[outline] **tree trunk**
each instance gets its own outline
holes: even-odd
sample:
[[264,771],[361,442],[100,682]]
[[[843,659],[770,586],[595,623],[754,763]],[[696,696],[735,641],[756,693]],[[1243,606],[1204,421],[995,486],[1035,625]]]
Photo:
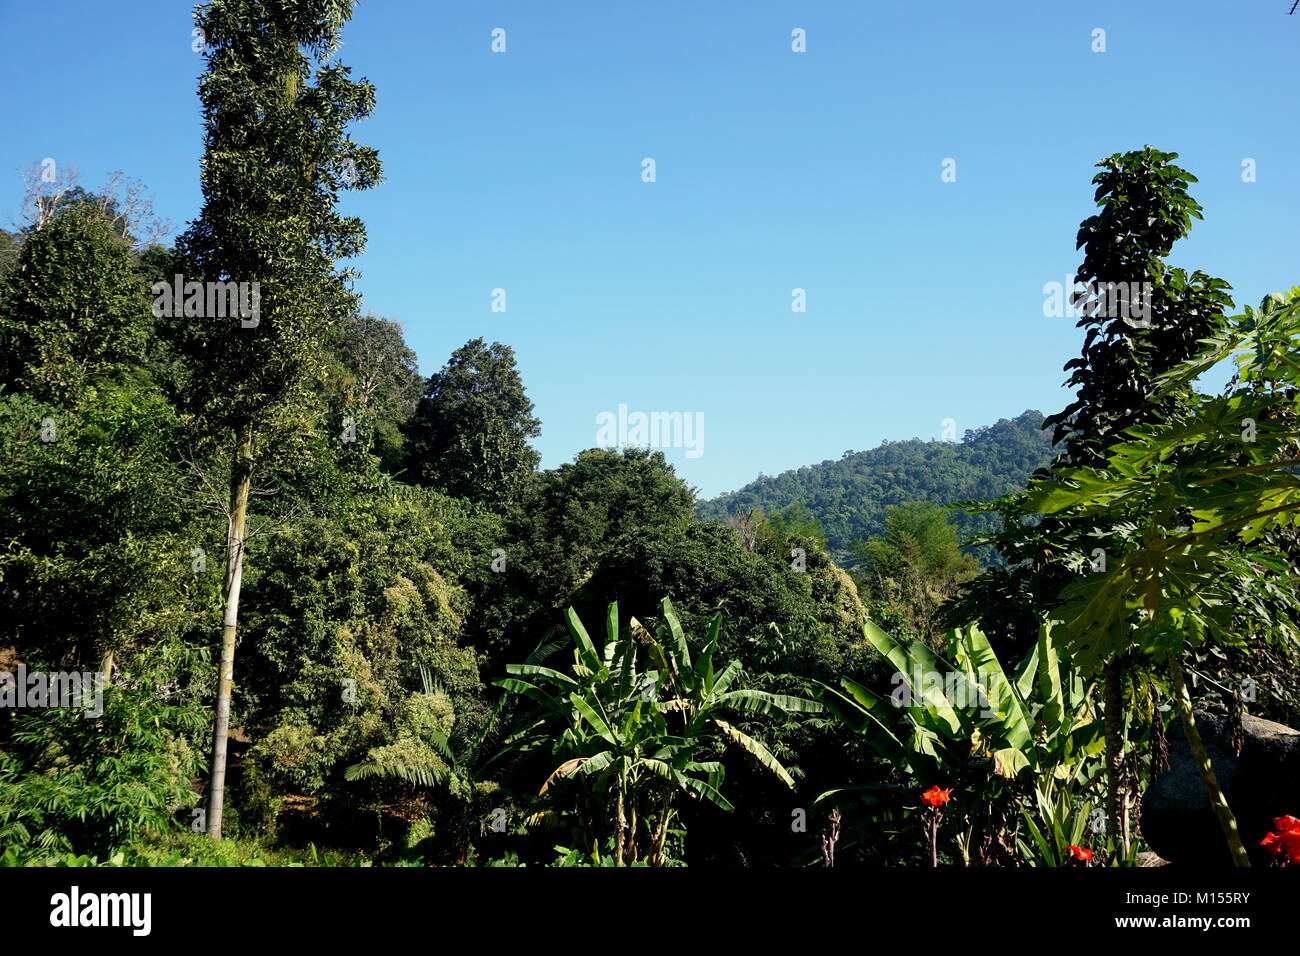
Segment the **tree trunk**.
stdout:
[[1124,753],[1125,747],[1124,730],[1123,669],[1117,657],[1107,664],[1104,671],[1103,701],[1105,736],[1105,756],[1107,780],[1107,831],[1118,840],[1122,855],[1127,859],[1129,848],[1128,803],[1124,783]]
[[231,474],[230,505],[223,611],[222,640],[218,690],[216,703],[206,826],[209,836],[215,840],[221,839],[234,659],[251,479],[252,438],[250,426],[243,426]]
[[660,819],[652,839],[653,849],[649,865],[659,867],[664,865],[665,846],[672,813],[671,805],[672,801],[672,792],[666,792],[661,807]]
[[623,866],[623,858],[626,823],[625,818],[623,787],[621,781],[618,787],[615,851],[615,866]]
[[1215,774],[1194,718],[1193,703],[1187,687],[1181,660],[1170,661],[1170,670],[1175,692],[1175,699],[1191,755],[1207,791],[1208,799],[1222,830],[1235,867],[1250,867],[1250,862],[1240,836],[1237,823]]
[[639,855],[637,830],[638,828],[637,801],[634,797],[629,803],[629,830],[630,836],[628,842],[629,865],[637,862]]

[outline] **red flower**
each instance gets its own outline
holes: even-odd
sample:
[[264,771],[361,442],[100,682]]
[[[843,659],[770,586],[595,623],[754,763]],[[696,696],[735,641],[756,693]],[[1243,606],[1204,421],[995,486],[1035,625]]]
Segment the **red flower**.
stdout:
[[946,803],[949,799],[952,789],[942,790],[935,785],[928,790],[922,793],[920,797],[921,802],[928,807],[937,808]]
[[1300,865],[1300,831],[1293,831],[1282,835],[1281,839],[1290,863]]
[[1274,818],[1273,831],[1260,841],[1261,847],[1267,847],[1274,856],[1285,856],[1282,865],[1293,864],[1300,865],[1300,819],[1288,816]]
[[1066,852],[1078,860],[1087,863],[1091,863],[1093,858],[1093,853],[1090,849],[1071,845],[1065,848]]
[[1289,815],[1273,819],[1274,832],[1268,833],[1260,843],[1276,856],[1285,855],[1285,864],[1300,864],[1300,820]]

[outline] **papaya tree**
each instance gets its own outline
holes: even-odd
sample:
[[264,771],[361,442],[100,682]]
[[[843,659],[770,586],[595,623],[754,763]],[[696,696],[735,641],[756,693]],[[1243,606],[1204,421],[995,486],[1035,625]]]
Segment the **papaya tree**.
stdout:
[[1294,564],[1269,541],[1269,532],[1300,527],[1300,333],[1300,289],[1270,297],[1203,342],[1197,354],[1167,372],[1158,383],[1162,397],[1186,388],[1207,370],[1229,359],[1238,365],[1236,379],[1222,396],[1199,396],[1162,422],[1128,428],[1126,441],[1111,448],[1103,467],[1062,468],[1051,481],[1036,482],[1028,492],[1029,506],[1046,515],[1069,513],[1085,520],[1110,521],[1121,515],[1135,523],[1136,546],[1118,557],[1103,573],[1084,577],[1064,591],[1065,644],[1083,665],[1097,666],[1119,653],[1134,651],[1167,670],[1188,745],[1235,865],[1249,865],[1238,826],[1209,761],[1194,719],[1184,659],[1200,646],[1239,647],[1262,640],[1289,647],[1297,640],[1300,615]]

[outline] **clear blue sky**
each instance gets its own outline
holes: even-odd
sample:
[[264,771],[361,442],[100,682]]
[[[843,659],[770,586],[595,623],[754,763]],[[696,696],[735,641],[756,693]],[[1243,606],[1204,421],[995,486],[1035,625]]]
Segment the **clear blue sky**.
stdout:
[[[1179,153],[1207,215],[1172,258],[1230,281],[1239,305],[1298,282],[1300,15],[1286,16],[1290,0],[1109,0],[1105,2],[679,2],[406,2],[361,0],[340,59],[377,85],[378,109],[354,134],[380,150],[388,181],[347,201],[370,231],[359,287],[370,310],[401,321],[426,375],[475,335],[512,345],[544,429],[538,445],[549,468],[596,443],[596,415],[617,409],[704,412],[704,455],[667,451],[680,474],[707,495],[888,439],[939,437],[942,419],[955,418],[959,432],[1032,408],[1056,412],[1067,400],[1061,368],[1081,343],[1071,320],[1044,318],[1042,287],[1077,266],[1076,225],[1092,211],[1092,165],[1105,154],[1149,144]],[[5,221],[18,213],[19,168],[48,156],[77,167],[89,189],[118,167],[152,187],[158,209],[180,227],[197,212],[201,127],[194,85],[203,63],[190,47],[190,3],[177,1],[0,3],[0,210]],[[792,288],[807,289],[807,313],[791,313]],[[506,288],[508,312],[490,311],[490,291]],[[642,158],[657,160],[657,183],[641,182]],[[490,32],[507,30],[507,53],[492,54]],[[790,51],[792,29],[807,30],[807,53]],[[1258,182],[1242,183],[1243,158],[1257,160]],[[957,182],[941,182],[941,162],[956,159]],[[1091,52],[1096,27],[1106,29],[1106,53]]]

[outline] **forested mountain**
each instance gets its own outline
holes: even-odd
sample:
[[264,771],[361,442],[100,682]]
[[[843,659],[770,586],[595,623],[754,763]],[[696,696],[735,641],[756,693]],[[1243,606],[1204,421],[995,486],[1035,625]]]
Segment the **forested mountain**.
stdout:
[[[885,533],[885,507],[917,500],[945,504],[963,500],[995,497],[1025,486],[1031,472],[1049,461],[1052,449],[1051,436],[1041,428],[1044,416],[1038,410],[1028,410],[1013,419],[1001,419],[994,425],[966,431],[960,443],[917,439],[884,442],[875,449],[847,454],[837,461],[828,460],[770,477],[761,477],[742,488],[698,505],[699,515],[723,520],[755,509],[772,514],[796,503],[802,504],[820,523],[831,551],[841,561],[849,561],[850,542]],[[953,516],[964,537],[991,528],[993,516],[958,513]]]

